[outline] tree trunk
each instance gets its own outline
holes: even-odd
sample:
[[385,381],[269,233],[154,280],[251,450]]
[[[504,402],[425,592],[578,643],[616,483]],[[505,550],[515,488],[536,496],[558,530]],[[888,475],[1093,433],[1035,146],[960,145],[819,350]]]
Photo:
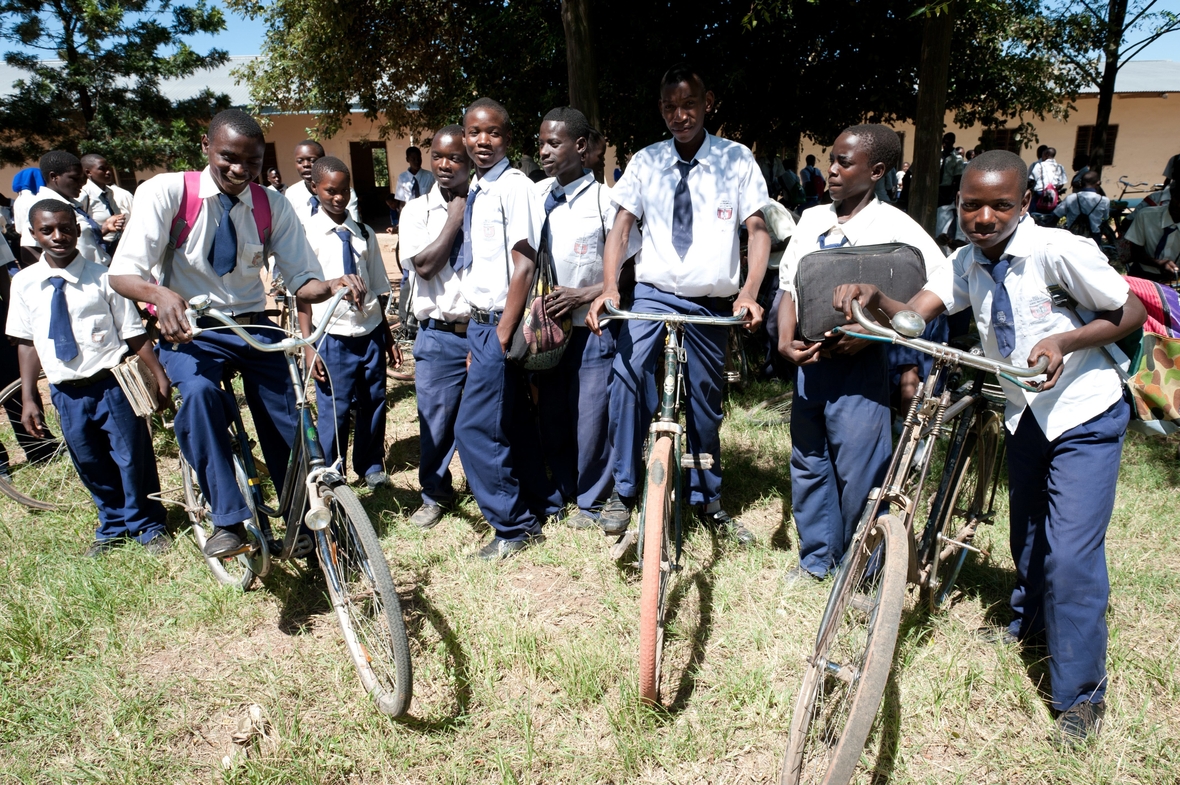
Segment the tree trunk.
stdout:
[[945,116],[949,65],[955,6],[953,1],[940,12],[925,19],[920,64],[913,161],[910,169],[913,180],[910,190],[909,213],[928,233],[934,233],[941,159],[940,154]]
[[1095,126],[1092,133],[1089,166],[1100,174],[1104,165],[1109,123],[1112,107],[1116,79],[1120,64],[1120,53],[1128,4],[1128,0],[1110,0],[1103,49],[1105,63],[1101,81],[1099,85],[1099,96]]
[[597,74],[590,22],[590,0],[562,0],[562,19],[565,34],[570,106],[579,110],[586,116],[593,128],[600,129]]

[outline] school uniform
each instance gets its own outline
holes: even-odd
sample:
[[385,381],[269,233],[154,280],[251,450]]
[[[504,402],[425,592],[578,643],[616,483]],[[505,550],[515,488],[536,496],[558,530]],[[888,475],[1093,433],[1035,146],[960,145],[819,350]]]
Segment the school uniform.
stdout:
[[473,181],[467,198],[469,218],[464,219],[464,243],[455,264],[463,272],[460,290],[472,312],[467,337],[472,360],[459,409],[455,436],[468,484],[482,512],[501,540],[515,542],[539,535],[544,521],[560,509],[560,498],[544,470],[535,420],[527,394],[527,381],[519,369],[509,365],[496,333],[506,302],[513,263],[510,250],[522,239],[535,249],[537,245],[533,183],[504,159]]
[[[212,523],[217,526],[233,526],[252,517],[235,479],[228,430],[233,397],[220,387],[226,364],[241,373],[246,399],[253,416],[262,452],[277,489],[281,489],[296,428],[295,396],[283,354],[257,351],[228,329],[206,331],[186,344],[163,343],[156,348],[163,366],[184,400],[174,421],[178,444],[210,498]],[[236,254],[214,249],[214,241],[227,216],[221,194],[207,167],[201,174],[198,194],[203,204],[184,243],[177,249],[167,272],[163,264],[174,218],[182,209],[184,173],[157,174],[137,189],[133,209],[111,267],[111,275],[131,275],[160,282],[187,300],[198,295],[208,295],[213,306],[239,319],[257,340],[267,343],[281,340],[271,321],[262,315],[267,295],[260,275],[266,264],[264,246],[253,217],[253,191],[247,187],[230,205],[228,216],[236,236]],[[311,279],[323,279],[323,272],[293,209],[282,195],[263,189],[270,206],[272,219],[268,249],[289,288],[295,292]],[[219,272],[213,262],[228,256],[233,268]],[[218,323],[207,321],[199,326],[211,327]]]
[[90,216],[86,209],[86,205],[79,200],[71,199],[48,187],[42,187],[34,198],[30,200],[24,208],[26,213],[22,224],[20,246],[40,250],[40,246],[33,234],[32,226],[27,213],[38,201],[49,199],[62,202],[70,206],[74,211],[79,233],[77,248],[80,255],[93,260],[105,266],[110,264],[111,260],[101,233],[101,225]]
[[1063,167],[1053,159],[1045,159],[1035,162],[1030,168],[1029,176],[1033,183],[1033,190],[1038,195],[1042,194],[1052,186],[1060,194],[1064,189],[1069,180]]
[[[595,513],[609,496],[613,486],[609,432],[609,394],[611,371],[616,351],[616,325],[608,325],[598,337],[584,325],[591,304],[587,303],[572,312],[573,331],[559,363],[554,369],[535,374],[544,453],[555,482],[565,502],[576,502],[580,510]],[[596,182],[593,173],[587,170],[580,178],[562,187],[554,177],[542,181],[535,187],[543,209],[537,216],[543,221],[537,233],[551,250],[559,287],[582,288],[602,283],[604,242],[618,212],[611,200],[611,189]],[[628,257],[639,250],[639,231],[633,232]]]
[[[1142,247],[1150,258],[1180,262],[1180,233],[1177,222],[1171,217],[1169,205],[1152,207],[1140,207],[1135,212],[1134,219],[1124,238],[1130,243]],[[1154,265],[1142,265],[1133,263],[1129,267],[1129,274],[1157,281],[1162,279],[1164,272]]]
[[[293,208],[300,222],[305,225],[308,218],[320,212],[319,199],[312,191],[307,181],[300,178],[298,182],[288,185],[282,195]],[[360,222],[358,199],[354,189],[350,189],[350,199],[346,209],[349,216],[354,222]]]
[[1109,219],[1110,200],[1092,187],[1079,190],[1066,197],[1053,211],[1054,215],[1065,218],[1065,228],[1071,228],[1078,219],[1083,216],[1087,217],[1088,227],[1091,237],[1097,241],[1101,239],[1103,223]]
[[[884,345],[872,344],[854,355],[822,357],[817,364],[796,367],[791,424],[792,450],[791,463],[792,507],[800,541],[800,565],[815,576],[824,576],[840,564],[871,489],[881,484],[892,453],[889,410],[888,353]],[[874,199],[856,215],[840,224],[834,204],[804,212],[784,256],[780,271],[780,287],[796,301],[795,280],[801,258],[812,251],[843,246],[905,243],[920,250],[930,280],[946,262],[937,245],[916,222],[898,209]]]
[[[1064,712],[1084,700],[1101,702],[1105,692],[1107,630],[1105,616],[1110,592],[1105,557],[1105,535],[1113,508],[1123,440],[1130,413],[1119,376],[1100,348],[1087,348],[1065,355],[1062,373],[1053,389],[1040,393],[1027,392],[1003,379],[1010,502],[1011,546],[1018,579],[1010,600],[1015,616],[1008,629],[1023,641],[1047,640],[1053,708]],[[1129,288],[1093,243],[1064,231],[1039,227],[1026,216],[1010,240],[1001,259],[1009,269],[994,266],[972,245],[959,250],[944,276],[926,286],[946,302],[951,312],[972,306],[986,356],[1024,367],[1031,349],[1042,339],[1082,326],[1074,314],[1053,304],[1048,285],[1059,284],[1079,305],[1079,314],[1088,322],[1097,312],[1121,309],[1127,301]]]
[[[306,221],[307,239],[320,262],[324,276],[330,280],[351,273],[359,274],[369,292],[362,309],[353,309],[348,302],[338,303],[326,333],[316,347],[329,375],[328,383],[316,382],[319,407],[318,428],[321,445],[329,462],[339,456],[343,463],[348,447],[347,427],[350,407],[355,409],[355,435],[351,465],[361,478],[383,471],[386,424],[386,361],[388,349],[388,331],[378,296],[391,293],[376,235],[370,227],[363,228],[350,218],[339,225],[322,210]],[[313,324],[318,325],[329,316],[329,303],[311,304]]]
[[[112,215],[129,214],[133,201],[133,195],[128,191],[115,185],[105,187],[97,185],[93,180],[88,179],[83,187],[80,201],[84,201],[88,213],[95,222],[101,227]],[[104,240],[109,243],[115,240],[117,233],[112,232],[104,235]]]
[[99,522],[94,539],[100,542],[128,537],[144,544],[164,532],[165,512],[161,503],[147,497],[161,491],[147,423],[138,417],[109,370],[119,364],[127,350],[126,339],[145,334],[143,323],[133,303],[110,289],[106,267],[78,255],[65,269],[56,269],[43,260],[17,273],[13,280],[6,330],[10,337],[31,341],[41,361],[64,437],[77,472],[96,504]]
[[413,286],[411,309],[418,322],[418,330],[413,349],[415,364],[415,385],[420,433],[419,479],[423,504],[450,506],[454,499],[453,481],[449,466],[455,451],[455,429],[467,374],[468,332],[470,308],[461,291],[463,272],[455,270],[454,265],[463,238],[460,232],[451,259],[430,281],[417,276],[410,261],[438,237],[447,219],[447,205],[436,183],[424,196],[410,201],[402,211],[399,242]]
[[[636,153],[612,193],[613,203],[645,221],[637,264],[633,311],[732,317],[732,300],[740,289],[739,226],[769,202],[766,185],[750,150],[743,145],[708,134],[692,162],[681,161],[672,140],[656,143]],[[643,443],[658,403],[655,370],[662,356],[666,326],[661,322],[627,321],[621,326],[613,369],[610,410],[615,455],[614,480],[619,496],[635,500],[642,491]],[[723,374],[728,333],[725,327],[689,325],[685,328],[688,452],[713,455],[712,469],[692,469],[689,473],[690,503],[701,506],[720,501],[721,463],[719,428],[722,417]],[[690,203],[674,195],[683,178]]]
[[395,189],[395,198],[405,204],[420,197],[428,194],[435,181],[433,174],[427,168],[420,168],[416,174],[407,170],[400,173],[397,179]]

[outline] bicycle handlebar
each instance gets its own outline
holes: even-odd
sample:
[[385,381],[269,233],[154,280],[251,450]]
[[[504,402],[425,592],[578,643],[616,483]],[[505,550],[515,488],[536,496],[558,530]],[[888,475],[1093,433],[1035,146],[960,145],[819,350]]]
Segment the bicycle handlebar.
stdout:
[[[858,333],[837,328],[836,330],[852,336],[910,347],[939,359],[947,360],[995,374],[1031,391],[1039,391],[1040,382],[1026,382],[1022,380],[1045,374],[1048,364],[1048,358],[1042,356],[1034,367],[1027,368],[993,360],[948,346],[912,336],[902,335],[898,330],[882,326],[867,315],[855,299],[852,303],[853,318],[870,334]],[[892,319],[895,327],[910,321],[905,326],[907,332],[920,335],[925,326],[924,320],[913,311],[901,311]]]
[[[349,292],[348,288],[342,288],[328,302],[329,306],[322,321],[308,338],[288,334],[287,338],[274,343],[264,343],[258,340],[230,316],[215,308],[211,307],[209,295],[199,295],[191,298],[185,314],[189,322],[193,338],[206,329],[218,329],[198,327],[197,320],[204,315],[220,322],[239,336],[252,348],[265,352],[286,352],[308,346],[314,346],[320,339],[334,317],[337,306]],[[283,330],[275,326],[273,329]]]
[[604,324],[614,319],[626,320],[657,321],[673,324],[698,324],[727,327],[740,326],[744,324],[749,310],[743,307],[737,315],[728,317],[715,317],[670,313],[665,314],[624,311],[616,308],[612,301],[608,300],[603,304],[609,316],[599,319],[599,325]]

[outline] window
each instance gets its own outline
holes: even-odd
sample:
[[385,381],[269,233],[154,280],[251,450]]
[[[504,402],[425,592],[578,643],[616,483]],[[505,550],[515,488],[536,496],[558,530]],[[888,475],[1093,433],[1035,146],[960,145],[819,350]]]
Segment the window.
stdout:
[[1022,146],[1022,136],[1019,128],[1003,128],[994,130],[994,141],[990,149],[1003,150],[1018,154],[1020,154]]
[[[1093,151],[1094,133],[1096,126],[1090,125],[1078,126],[1075,144],[1075,160],[1079,160],[1084,157],[1088,161]],[[1103,166],[1111,166],[1113,162],[1118,131],[1118,125],[1111,125],[1107,126],[1107,138],[1104,153]]]

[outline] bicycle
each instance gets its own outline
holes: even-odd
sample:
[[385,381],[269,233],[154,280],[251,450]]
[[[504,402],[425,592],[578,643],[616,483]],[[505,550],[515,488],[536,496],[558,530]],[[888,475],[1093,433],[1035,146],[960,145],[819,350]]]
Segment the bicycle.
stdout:
[[[0,492],[28,508],[43,511],[64,511],[93,502],[92,498],[78,476],[65,442],[55,408],[50,404],[43,405],[44,424],[49,435],[41,440],[28,434],[20,423],[23,409],[22,381],[17,379],[0,390],[0,406],[4,411],[0,418]],[[38,383],[39,396],[43,402],[51,401],[49,383],[41,372]]]
[[[796,703],[780,777],[781,785],[808,783],[842,785],[852,780],[884,694],[899,629],[907,583],[917,584],[932,609],[943,606],[968,552],[979,551],[970,543],[979,524],[988,517],[994,495],[999,419],[984,396],[984,376],[978,374],[970,392],[951,405],[952,389],[941,382],[964,366],[995,375],[1033,391],[1039,384],[1020,381],[1045,373],[1047,357],[1031,368],[1021,368],[918,338],[926,324],[913,312],[898,313],[888,329],[869,319],[854,301],[852,314],[866,333],[853,333],[859,338],[913,347],[935,357],[934,365],[910,406],[882,487],[872,490],[845,557],[837,570]],[[933,454],[933,441],[952,418],[959,421],[932,510],[919,539],[912,527]],[[974,488],[969,483],[972,462],[977,468]],[[972,491],[969,505],[959,505],[966,491]]]
[[[280,329],[289,336],[273,344],[262,343],[230,317],[211,306],[208,296],[193,297],[186,312],[194,337],[207,330],[230,329],[258,351],[284,353],[296,395],[298,431],[288,463],[287,478],[275,508],[265,504],[258,469],[240,411],[232,406],[231,438],[235,475],[253,517],[246,524],[249,551],[225,558],[204,558],[217,581],[246,591],[258,577],[267,577],[276,562],[315,555],[326,580],[328,593],[349,651],[363,686],[381,712],[398,718],[408,710],[413,689],[409,646],[396,589],[378,539],[364,508],[333,465],[325,464],[300,362],[305,347],[317,344],[329,324],[327,317],[307,339]],[[199,549],[213,532],[207,503],[195,473],[181,455],[181,473],[185,508]],[[276,540],[269,520],[282,518],[287,523],[282,541]],[[225,327],[200,328],[197,324],[200,317],[213,318]],[[341,289],[330,302],[327,313],[332,315],[347,291]],[[231,383],[224,381],[227,392],[233,394]]]
[[639,670],[639,690],[641,701],[648,705],[657,705],[659,697],[668,585],[671,575],[681,569],[682,542],[682,468],[709,469],[714,457],[705,453],[687,454],[684,450],[685,431],[679,420],[683,373],[688,358],[682,341],[685,324],[731,327],[745,324],[746,310],[733,317],[712,317],[665,313],[642,313],[619,310],[609,300],[605,305],[607,316],[598,321],[602,325],[613,319],[664,322],[666,330],[661,404],[658,417],[651,425],[645,458],[645,480],[637,534],[630,527],[611,550],[617,560],[634,543],[637,549],[637,565],[641,571]]

